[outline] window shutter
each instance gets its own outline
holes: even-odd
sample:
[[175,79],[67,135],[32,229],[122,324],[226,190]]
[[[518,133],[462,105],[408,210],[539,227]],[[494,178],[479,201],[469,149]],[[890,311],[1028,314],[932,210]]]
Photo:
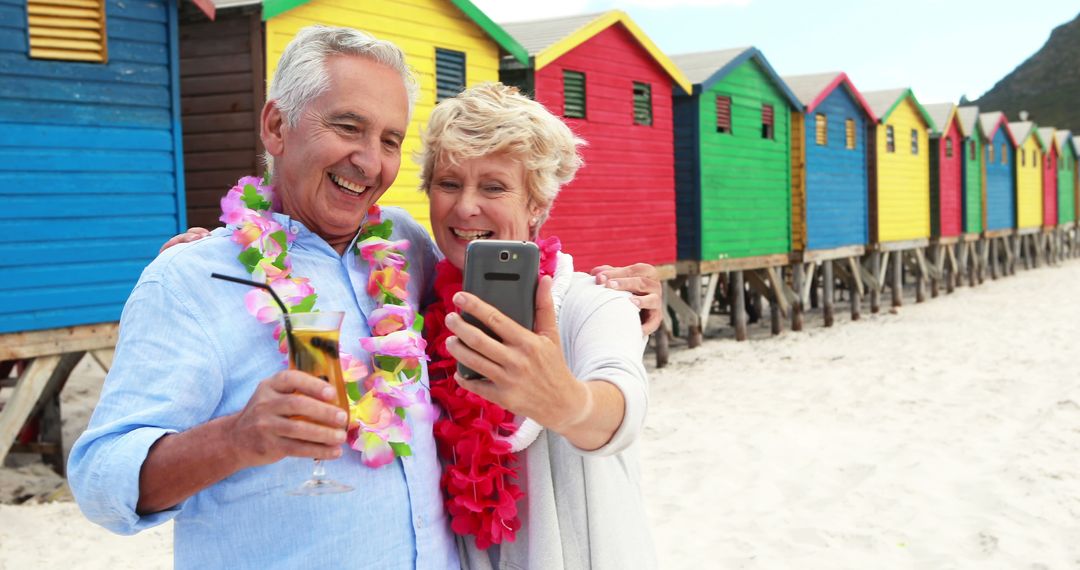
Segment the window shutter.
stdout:
[[992,144],[988,144],[986,148],[987,159],[987,163],[990,164],[994,162],[994,148]]
[[1026,166],[1026,154],[1025,149],[1021,148],[1020,151],[1020,162],[1022,167]]
[[586,118],[586,95],[585,74],[577,71],[563,70],[563,77],[564,107],[564,116],[570,118]]
[[828,143],[827,138],[827,134],[828,128],[826,115],[819,113],[815,115],[815,136],[816,144],[820,146],[827,146]]
[[731,103],[731,98],[727,96],[716,96],[717,127],[717,132],[722,133],[732,133]]
[[975,147],[975,141],[973,140],[969,142],[969,160],[971,160],[975,159],[976,148]]
[[105,20],[105,0],[27,0],[29,44],[31,58],[107,63],[107,53],[107,38]]
[[1001,164],[1008,164],[1008,156],[1006,144],[1002,143],[1000,151],[1000,160]]
[[651,87],[648,83],[633,82],[633,98],[634,124],[651,126],[653,118],[652,114],[651,91]]
[[915,129],[911,129],[911,155],[918,155],[919,150],[918,143],[918,131]]
[[774,140],[774,109],[772,105],[764,104],[762,106],[762,127],[761,134],[763,139]]
[[946,158],[953,158],[953,140],[950,138],[945,138],[945,150]]
[[856,127],[854,119],[848,119],[845,121],[846,143],[846,149],[856,149]]
[[895,138],[894,127],[890,125],[886,126],[886,152],[891,153],[895,153]]
[[466,81],[466,58],[465,53],[436,47],[436,68],[435,72],[436,78],[436,102],[453,97],[465,89]]

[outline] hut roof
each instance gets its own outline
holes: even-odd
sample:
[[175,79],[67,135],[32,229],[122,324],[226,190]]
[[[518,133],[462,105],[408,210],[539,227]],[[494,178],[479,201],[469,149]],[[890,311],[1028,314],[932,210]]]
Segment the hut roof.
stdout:
[[1014,146],[1017,146],[1017,140],[1003,112],[997,111],[993,112],[983,113],[979,113],[979,121],[984,139],[988,141],[993,139],[998,129],[1003,127],[1007,137]]
[[1080,136],[1074,136],[1073,138],[1072,136],[1072,141],[1075,152],[1079,155],[1080,155]]
[[1045,149],[1048,153],[1052,147],[1058,147],[1055,135],[1055,129],[1052,127],[1039,127],[1037,130],[1038,135],[1042,142]]
[[678,67],[682,69],[691,83],[695,86],[695,91],[686,90],[687,94],[706,91],[732,71],[746,61],[752,59],[756,61],[793,108],[802,109],[802,103],[775,71],[761,52],[752,46],[739,48],[674,55],[672,59]]
[[660,67],[664,69],[676,85],[689,92],[692,84],[675,63],[653,43],[625,12],[618,10],[612,10],[605,12],[503,24],[503,28],[508,32],[531,58],[535,69],[540,70],[564,54],[601,32],[614,25],[619,24],[630,33],[641,47],[650,54]]
[[[495,42],[505,51],[523,64],[528,64],[528,55],[523,47],[509,34],[469,0],[448,0],[479,27]],[[310,2],[312,0],[262,0],[262,20],[266,21],[281,14]],[[229,7],[255,3],[247,0],[211,0],[219,7]]]
[[842,72],[827,72],[827,73],[787,76],[781,77],[803,106],[805,112],[812,113],[838,86],[844,86],[855,101],[871,119],[877,121],[874,113],[862,95],[854,86],[846,74]]
[[936,128],[933,120],[914,95],[910,88],[891,89],[865,92],[863,94],[878,120],[879,123],[884,123],[895,109],[905,98],[910,97],[920,115],[928,127],[932,131]]
[[957,106],[950,102],[929,104],[923,106],[930,116],[934,123],[932,134],[936,136],[942,135],[948,128],[949,124],[956,112]]
[[977,106],[961,106],[957,108],[958,122],[960,126],[962,137],[973,137],[978,127],[978,119],[979,111]]
[[1032,121],[1009,122],[1009,127],[1015,138],[1016,146],[1021,146],[1026,143],[1027,139],[1033,136],[1041,149],[1045,151],[1046,147],[1038,131],[1037,125]]
[[[1065,130],[1058,130],[1055,134],[1055,139],[1059,149],[1059,152],[1063,152],[1072,145],[1072,136],[1071,131]],[[1074,146],[1073,150],[1075,154],[1077,150]]]

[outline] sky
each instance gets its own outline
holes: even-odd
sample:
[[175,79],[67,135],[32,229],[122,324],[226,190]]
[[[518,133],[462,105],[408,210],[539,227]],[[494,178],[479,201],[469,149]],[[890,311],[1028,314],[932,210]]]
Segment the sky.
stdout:
[[496,22],[522,21],[619,9],[625,11],[664,53],[674,54],[749,46],[757,46],[781,76],[844,70],[861,92],[910,86],[921,103],[958,102],[963,94],[973,101],[1044,45],[1054,28],[1075,18],[1080,11],[1077,0],[908,0],[901,2],[866,0],[472,0]]

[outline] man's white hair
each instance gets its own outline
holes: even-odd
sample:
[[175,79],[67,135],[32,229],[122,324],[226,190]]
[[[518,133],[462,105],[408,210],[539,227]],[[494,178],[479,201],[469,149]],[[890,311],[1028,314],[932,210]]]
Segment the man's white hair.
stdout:
[[[329,57],[337,55],[355,55],[365,57],[391,68],[401,75],[407,94],[410,121],[419,88],[415,76],[406,63],[404,52],[392,42],[377,39],[366,33],[352,28],[312,25],[301,29],[285,48],[275,72],[266,99],[273,101],[282,114],[285,125],[291,129],[297,125],[304,107],[327,90],[330,82],[326,62]],[[272,156],[265,152],[265,160],[269,170],[273,170]]]

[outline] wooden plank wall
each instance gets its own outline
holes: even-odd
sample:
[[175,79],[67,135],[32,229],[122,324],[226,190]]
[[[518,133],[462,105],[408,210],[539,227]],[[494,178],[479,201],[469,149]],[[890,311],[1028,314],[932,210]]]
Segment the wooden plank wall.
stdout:
[[145,265],[154,258],[161,244],[185,223],[177,173],[177,122],[174,55],[176,2],[148,0],[109,0],[105,9],[109,59],[107,64],[30,59],[27,52],[26,3],[22,0],[0,0],[0,138],[0,233],[6,237],[0,245],[0,333],[40,329],[117,320],[126,298]]
[[[930,210],[929,145],[927,128],[911,99],[907,98],[897,106],[887,120],[878,130],[877,146],[878,174],[878,236],[880,242],[901,241],[930,237]],[[889,124],[895,128],[895,152],[886,153],[886,131]],[[918,140],[918,154],[912,154],[912,129],[916,129]]]
[[1058,221],[1058,183],[1057,179],[1058,161],[1058,155],[1056,145],[1050,144],[1050,151],[1044,155],[1042,176],[1043,182],[1043,227],[1053,227],[1057,225]]
[[697,98],[688,94],[675,97],[673,101],[675,172],[676,179],[677,247],[677,259],[682,260],[701,260],[701,188],[699,150],[698,144],[699,136],[698,131],[699,125]]
[[410,0],[406,2],[391,0],[365,0],[361,2],[345,2],[334,0],[313,0],[266,21],[267,81],[271,79],[284,48],[300,28],[317,23],[352,27],[366,31],[381,39],[392,41],[406,53],[407,61],[417,74],[420,84],[420,94],[402,150],[401,168],[394,184],[379,201],[380,205],[404,207],[418,222],[430,229],[428,199],[419,189],[419,166],[413,161],[414,154],[420,150],[419,131],[425,125],[436,102],[435,69],[435,48],[443,48],[466,53],[466,87],[499,79],[499,47],[479,26],[447,0]]
[[[867,156],[866,116],[845,88],[837,87],[815,110],[813,114],[822,113],[827,117],[827,145],[816,145],[815,133],[808,129],[806,139],[807,157],[807,250],[821,250],[865,244],[869,241]],[[855,120],[855,149],[846,149],[846,124],[847,119]]]
[[260,158],[262,147],[258,135],[258,119],[265,98],[263,33],[259,7],[251,7],[217,11],[215,21],[211,21],[190,2],[184,2],[181,10],[180,29],[180,66],[184,161],[189,225],[208,227],[220,226],[220,199],[241,176],[262,174],[264,167]]
[[989,147],[983,147],[983,157],[985,162],[986,208],[986,231],[995,231],[1005,229],[1016,228],[1015,176],[1014,165],[1015,151],[1003,127],[999,127],[989,145],[993,147],[993,160],[989,160]]
[[983,231],[982,190],[983,186],[982,173],[982,146],[981,137],[976,133],[971,137],[963,139],[963,149],[964,167],[962,173],[962,180],[964,196],[963,201],[963,233],[979,233]]
[[[1016,229],[1041,228],[1042,220],[1042,163],[1041,150],[1033,132],[1017,150],[1013,157],[1016,169]],[[1020,152],[1024,152],[1026,157],[1021,163]]]
[[1064,224],[1075,220],[1075,197],[1074,174],[1076,166],[1076,157],[1071,148],[1071,143],[1067,143],[1059,161],[1057,174],[1058,186],[1058,224]]
[[[962,158],[961,139],[955,117],[942,136],[930,140],[931,224],[931,235],[938,237],[954,237],[960,234],[962,217],[961,206],[962,180]],[[953,153],[951,158],[947,156],[947,140],[952,140]]]
[[[699,97],[702,194],[702,259],[709,260],[752,257],[791,252],[790,105],[756,61],[749,59]],[[732,96],[732,134],[716,133],[716,98],[718,94]],[[773,105],[775,112],[775,136],[771,141],[761,137],[762,103]]]
[[[584,72],[586,77],[586,119],[565,119],[570,128],[589,143],[582,151],[585,164],[573,181],[561,190],[543,234],[558,235],[579,268],[588,268],[599,264],[626,265],[639,262],[661,265],[676,262],[676,222],[672,90],[671,79],[649,53],[620,25],[616,24],[588,39],[535,74],[536,99],[554,113],[561,115],[563,107],[562,80],[564,69]],[[634,81],[651,84],[653,125],[634,125],[633,86]]]

